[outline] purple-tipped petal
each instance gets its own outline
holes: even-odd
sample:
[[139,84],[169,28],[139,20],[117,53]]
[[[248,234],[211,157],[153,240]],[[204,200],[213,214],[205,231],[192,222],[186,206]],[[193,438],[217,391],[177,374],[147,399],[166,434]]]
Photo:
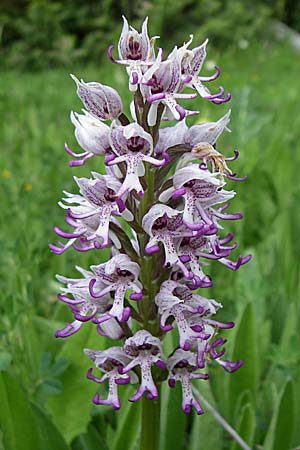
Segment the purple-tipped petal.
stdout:
[[171,377],[168,381],[168,384],[170,388],[174,388],[176,383],[176,380],[172,378]]
[[130,378],[129,376],[127,377],[121,378],[117,378],[115,381],[116,384],[121,385],[125,385],[129,383],[130,382]]
[[154,245],[149,247],[146,245],[145,250],[148,255],[152,255],[154,253],[158,252],[160,249],[158,245]]
[[177,199],[177,198],[186,194],[186,188],[184,187],[180,187],[182,188],[175,189],[173,193],[172,192],[172,197],[173,199]]
[[130,295],[130,299],[133,300],[137,301],[141,299],[143,295],[143,292],[141,291],[139,292],[133,293]]
[[164,361],[160,360],[159,360],[155,362],[156,366],[160,368],[161,369],[166,369],[166,365]]
[[230,101],[231,97],[231,95],[232,94],[228,93],[227,94],[225,97],[221,98],[217,98],[213,100],[212,99],[212,103],[217,104],[222,104],[227,102]]
[[225,160],[228,161],[233,161],[237,159],[239,155],[239,152],[236,150],[234,150],[234,156],[232,157],[226,157]]
[[111,61],[112,62],[116,64],[118,64],[118,62],[114,57],[113,59],[112,53],[112,49],[113,51],[114,45],[112,44],[110,44],[107,49],[107,53],[108,57]]

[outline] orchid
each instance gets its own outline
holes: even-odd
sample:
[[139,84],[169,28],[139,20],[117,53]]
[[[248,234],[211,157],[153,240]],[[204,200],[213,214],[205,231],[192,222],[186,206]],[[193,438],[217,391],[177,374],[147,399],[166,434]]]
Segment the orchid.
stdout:
[[167,154],[163,151],[163,159],[159,160],[151,156],[153,149],[153,140],[151,135],[143,130],[141,126],[136,123],[134,123],[123,127],[121,126],[112,129],[110,138],[112,147],[116,157],[114,155],[110,155],[106,160],[106,164],[109,166],[126,162],[127,168],[125,178],[122,185],[118,191],[117,196],[121,197],[126,193],[135,190],[138,195],[142,196],[144,192],[143,188],[139,180],[139,177],[144,175],[144,170],[143,161],[147,162],[157,167],[163,166],[168,160]]
[[88,349],[84,350],[85,354],[94,362],[97,368],[104,372],[104,375],[100,378],[95,377],[92,373],[92,369],[88,369],[87,378],[98,383],[102,383],[106,380],[109,380],[109,393],[107,399],[100,399],[98,392],[93,398],[93,402],[98,405],[111,405],[114,410],[120,409],[120,401],[118,395],[118,385],[128,384],[130,381],[130,376],[120,374],[120,368],[127,364],[128,360],[129,360],[119,347],[112,347],[107,350],[101,351],[95,351]]
[[162,369],[166,368],[162,356],[161,343],[159,338],[152,336],[147,330],[139,330],[134,336],[127,339],[124,344],[124,352],[131,360],[125,367],[120,369],[120,373],[124,374],[127,373],[136,366],[140,366],[141,372],[141,383],[137,391],[129,400],[134,402],[141,398],[144,392],[148,392],[147,397],[150,401],[158,397],[158,392],[152,377],[151,366],[153,363]]
[[69,161],[69,166],[71,167],[83,165],[88,159],[96,155],[100,156],[108,152],[110,147],[109,142],[109,127],[105,124],[84,110],[82,115],[72,111],[70,115],[71,121],[75,127],[75,136],[78,143],[86,152],[80,153],[74,153],[65,142],[65,148],[66,152],[77,159]]
[[[112,58],[113,46],[109,45],[108,54],[112,62],[125,66],[129,79],[129,89],[133,96],[130,108],[132,119],[124,114],[122,99],[116,90],[100,83],[79,81],[74,75],[78,95],[85,107],[83,114],[71,113],[76,140],[84,152],[77,154],[65,146],[67,152],[74,158],[68,165],[81,166],[96,155],[104,160],[102,173],[92,171],[92,177],[74,177],[79,193],[64,192],[64,197],[59,205],[66,213],[65,221],[72,231],[65,231],[56,226],[54,232],[65,241],[49,245],[52,253],[61,254],[70,247],[78,252],[89,251],[95,262],[88,270],[77,267],[82,278],[69,278],[58,274],[57,280],[65,285],[57,297],[70,308],[73,320],[55,333],[57,338],[66,338],[78,332],[84,323],[93,325],[98,334],[112,340],[114,345],[102,350],[85,349],[85,353],[102,373],[98,379],[89,368],[86,378],[98,383],[108,383],[108,397],[96,393],[93,399],[94,405],[109,405],[116,410],[121,407],[117,389],[124,384],[136,385],[136,391],[127,398],[134,403],[142,398],[142,421],[141,450],[157,449],[157,437],[150,432],[153,427],[159,429],[158,416],[160,386],[166,379],[172,388],[178,380],[182,386],[182,411],[189,414],[193,407],[198,415],[204,412],[193,394],[193,379],[208,379],[208,374],[200,370],[215,362],[228,372],[235,372],[243,363],[239,360],[234,362],[223,358],[225,339],[220,335],[234,326],[232,321],[224,322],[217,317],[223,304],[205,296],[205,289],[212,286],[213,280],[205,271],[209,262],[217,261],[231,270],[237,270],[251,259],[251,255],[234,255],[237,245],[231,232],[223,231],[226,223],[243,218],[239,212],[228,212],[229,202],[237,195],[233,189],[226,189],[227,180],[243,181],[246,177],[236,177],[228,165],[238,157],[238,151],[227,157],[219,147],[218,140],[222,133],[229,130],[230,110],[217,121],[193,124],[190,117],[198,112],[186,109],[177,102],[193,98],[198,109],[197,94],[183,92],[186,87],[196,90],[202,98],[218,105],[231,99],[222,87],[213,95],[204,84],[220,75],[219,69],[210,77],[199,75],[206,55],[207,40],[190,51],[191,39],[180,47],[176,47],[164,60],[162,49],[154,50],[155,38],[149,38],[146,18],[140,33],[130,26],[125,17],[118,46],[119,59]],[[165,336],[175,331],[175,337],[165,346]],[[163,119],[176,122],[160,128]],[[105,248],[111,249],[104,257],[101,250]],[[154,405],[149,410],[148,399]]]
[[[84,249],[107,247],[110,236],[113,241],[115,239],[109,229],[109,222],[112,221],[112,215],[120,216],[119,205],[116,199],[116,194],[122,184],[115,178],[109,175],[101,175],[93,173],[95,179],[80,178],[74,177],[75,181],[80,189],[80,195],[64,192],[66,196],[59,204],[62,208],[67,210],[67,216],[66,220],[68,224],[74,227],[73,233],[69,233],[62,231],[56,226],[54,230],[58,235],[64,238],[69,238],[68,243],[59,247],[51,245],[51,250],[55,253],[60,254],[73,244],[79,239],[87,244],[91,243],[93,245]],[[125,207],[121,210],[124,217],[127,213],[127,220],[132,220],[132,215]],[[76,207],[71,205],[76,203]]]
[[178,348],[173,355],[169,358],[168,365],[169,372],[170,374],[168,380],[169,385],[172,389],[175,385],[176,381],[180,381],[182,386],[182,404],[181,404],[183,412],[189,413],[192,407],[194,407],[198,415],[204,412],[192,393],[191,385],[190,381],[193,379],[202,379],[207,380],[209,375],[205,374],[196,372],[198,369],[196,362],[195,354],[189,351],[184,351]]
[[108,49],[108,54],[113,63],[125,65],[129,76],[129,88],[131,91],[135,91],[142,79],[143,74],[147,67],[152,65],[153,53],[153,45],[155,37],[150,40],[148,35],[147,26],[148,18],[145,19],[142,26],[142,33],[139,34],[133,27],[129,27],[126,19],[123,15],[123,29],[118,44],[119,60],[115,60],[112,55],[113,44]]
[[[132,292],[130,299],[138,301],[142,296],[142,285],[138,279],[138,275],[140,269],[137,263],[131,261],[127,255],[119,254],[110,259],[108,262],[94,266],[90,266],[95,276],[91,278],[89,285],[89,290],[92,297],[96,299],[104,296],[114,290],[114,301],[111,310],[102,316],[96,321],[99,323],[104,322],[112,317],[116,317],[120,322],[127,321],[130,315],[130,307],[128,306],[124,307],[125,293],[129,288]],[[103,283],[104,287],[98,291],[95,291],[95,286],[99,281]]]
[[222,86],[221,86],[218,93],[212,94],[203,84],[203,82],[207,82],[215,80],[219,76],[220,72],[219,67],[215,67],[216,71],[214,75],[208,77],[204,76],[198,76],[204,62],[206,55],[206,46],[208,42],[207,38],[204,43],[197,47],[189,51],[188,48],[193,39],[193,35],[191,38],[184,46],[179,49],[179,52],[182,53],[181,68],[182,75],[188,79],[187,86],[196,90],[202,98],[209,100],[216,104],[220,104],[229,101],[231,97],[229,93],[223,98],[224,90]]

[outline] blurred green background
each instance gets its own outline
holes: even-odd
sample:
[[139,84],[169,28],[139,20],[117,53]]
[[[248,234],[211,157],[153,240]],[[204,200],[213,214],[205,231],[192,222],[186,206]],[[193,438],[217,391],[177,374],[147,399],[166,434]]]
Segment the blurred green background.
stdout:
[[[89,161],[84,168],[70,169],[63,144],[66,139],[71,148],[78,149],[69,119],[70,110],[80,111],[81,106],[68,73],[72,72],[88,81],[100,81],[118,89],[128,107],[127,78],[121,67],[112,65],[106,58],[106,47],[113,42],[116,46],[122,25],[122,12],[139,29],[144,16],[149,15],[149,35],[161,35],[160,45],[167,49],[186,41],[190,33],[195,35],[194,46],[208,36],[210,40],[204,74],[209,74],[215,62],[222,67],[220,81],[232,94],[231,132],[221,138],[219,148],[228,156],[238,147],[241,157],[231,165],[239,175],[249,175],[246,182],[229,185],[239,193],[233,202],[235,210],[243,212],[244,220],[225,229],[235,231],[240,253],[252,252],[253,260],[235,274],[215,263],[211,267],[215,286],[206,294],[222,302],[224,307],[219,317],[237,321],[233,332],[226,332],[228,357],[244,359],[244,366],[231,376],[219,368],[211,367],[211,382],[201,382],[197,386],[202,393],[240,434],[253,450],[287,450],[300,448],[300,342],[299,331],[300,183],[300,118],[299,103],[300,81],[300,2],[295,0],[235,1],[204,0],[162,1],[88,1],[2,0],[0,16],[1,56],[0,94],[1,132],[0,184],[1,194],[1,259],[0,430],[0,450],[133,450],[139,446],[139,406],[127,403],[128,393],[125,388],[121,411],[116,413],[105,407],[92,407],[91,399],[98,387],[84,378],[89,363],[81,348],[104,348],[107,343],[88,324],[66,341],[54,339],[53,332],[71,318],[69,312],[55,298],[60,287],[53,276],[57,273],[73,276],[75,263],[85,267],[99,261],[99,253],[78,254],[71,250],[60,256],[51,255],[47,244],[56,240],[52,227],[63,223],[63,213],[57,205],[63,189],[76,192],[72,175],[88,175],[91,170],[98,170],[96,159]],[[186,416],[179,411],[180,391],[164,389],[160,450],[235,450],[239,448],[207,411],[203,417]],[[228,104],[216,106],[197,98],[200,115],[188,122],[214,120],[227,112]]]

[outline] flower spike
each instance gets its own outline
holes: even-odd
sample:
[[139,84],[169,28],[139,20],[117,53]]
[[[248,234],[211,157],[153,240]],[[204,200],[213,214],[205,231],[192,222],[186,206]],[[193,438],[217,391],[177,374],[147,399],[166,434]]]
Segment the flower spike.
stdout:
[[[113,43],[106,51],[110,60],[124,68],[128,75],[131,99],[128,118],[124,113],[122,100],[116,89],[97,82],[85,82],[71,75],[85,109],[79,114],[72,111],[70,115],[76,140],[82,150],[74,151],[65,143],[65,150],[71,158],[68,166],[77,167],[99,161],[101,173],[92,171],[90,177],[80,175],[74,177],[77,193],[65,192],[59,205],[65,212],[65,226],[55,226],[54,231],[61,241],[49,245],[51,252],[59,255],[71,247],[79,253],[88,252],[93,262],[88,270],[77,266],[79,278],[56,276],[63,285],[57,298],[69,308],[72,319],[54,334],[59,338],[68,338],[84,327],[92,326],[99,339],[106,338],[97,350],[85,349],[85,353],[96,366],[87,370],[87,380],[107,385],[109,393],[96,392],[92,400],[95,405],[108,405],[117,411],[121,406],[118,390],[130,383],[136,386],[127,400],[135,402],[142,398],[142,420],[149,416],[143,412],[148,400],[155,400],[159,394],[159,384],[167,381],[171,389],[179,381],[182,389],[181,410],[187,414],[194,410],[200,416],[204,411],[193,394],[193,379],[208,380],[207,367],[215,363],[231,374],[242,366],[242,360],[231,361],[225,357],[225,333],[235,326],[233,321],[222,322],[218,316],[222,304],[214,299],[204,297],[204,290],[217,281],[206,273],[206,266],[216,261],[235,272],[251,260],[251,255],[232,257],[237,245],[233,233],[223,231],[224,221],[242,220],[242,214],[228,209],[237,192],[226,187],[228,181],[237,182],[246,180],[232,171],[230,165],[239,156],[236,150],[231,157],[220,148],[219,139],[222,133],[229,130],[230,110],[215,122],[198,122],[191,126],[184,118],[198,113],[202,99],[219,105],[231,99],[223,85],[211,92],[206,85],[220,76],[219,66],[211,76],[202,76],[208,40],[192,48],[193,36],[180,47],[175,46],[169,55],[164,55],[163,49],[154,47],[156,38],[148,36],[148,17],[144,20],[139,31],[132,27],[123,15],[123,25],[115,55]],[[194,101],[195,107],[186,110],[184,100]],[[160,402],[153,401],[151,409],[155,411]],[[162,126],[162,120],[178,122]],[[113,343],[103,347],[111,339]],[[168,332],[170,339],[164,340]]]

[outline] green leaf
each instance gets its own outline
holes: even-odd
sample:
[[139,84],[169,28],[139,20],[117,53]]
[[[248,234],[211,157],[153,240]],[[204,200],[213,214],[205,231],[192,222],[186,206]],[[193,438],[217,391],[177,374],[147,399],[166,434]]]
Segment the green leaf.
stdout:
[[[75,335],[71,336],[63,346],[58,356],[58,359],[62,358],[67,361],[69,365],[60,378],[62,385],[62,392],[57,395],[48,398],[47,403],[47,407],[51,413],[54,422],[68,443],[76,436],[85,432],[90,419],[90,411],[92,407],[91,399],[99,387],[91,381],[86,379],[87,368],[91,367],[91,362],[83,352],[84,348],[100,349],[105,348],[106,343],[106,339],[100,337],[94,327],[85,326]],[[72,420],[70,420],[69,410],[72,414]]]
[[[163,382],[161,388],[161,410],[160,449],[163,450],[180,450],[183,448],[187,422],[187,415],[182,412],[181,407],[181,388],[178,382],[173,390],[168,386],[167,382]],[[167,334],[164,340],[164,349],[166,354],[171,354],[178,341],[178,336],[173,333],[167,333]]]
[[51,420],[49,415],[48,415],[40,408],[36,404],[31,404],[31,405],[37,425],[36,429],[37,429],[39,435],[40,441],[40,445],[37,450],[55,450],[53,449],[62,450],[69,450],[68,446],[59,432]]
[[252,393],[248,390],[249,391],[244,391],[237,400],[236,403],[235,407],[235,411],[232,422],[237,425],[240,421],[242,411],[247,404],[251,404],[254,408],[255,402]]
[[1,352],[0,355],[0,371],[4,371],[8,369],[12,360],[12,356],[10,353],[6,352]]
[[[300,379],[298,376],[293,382],[294,402],[294,416],[295,418],[300,417]],[[295,425],[294,430],[294,435],[292,445],[292,447],[296,447],[300,442],[300,427]]]
[[5,450],[51,450],[55,449],[64,450],[68,450],[69,448],[47,414],[41,408],[34,404],[30,403],[18,382],[7,373],[4,373],[0,375],[0,396],[1,400],[0,419],[0,427],[2,431],[2,439]]
[[268,431],[263,446],[263,450],[289,450],[291,445],[294,428],[294,404],[293,385],[291,380],[288,380],[284,386],[278,400],[278,402],[274,411]]
[[0,373],[0,396],[1,400],[0,417],[0,425],[3,435],[3,443],[5,450],[29,450],[38,449],[44,450],[38,445],[40,445],[38,432],[34,416],[30,405],[25,395],[18,382],[7,373]]
[[299,320],[297,312],[297,308],[295,303],[291,303],[286,316],[285,323],[281,337],[280,342],[280,348],[283,353],[288,353],[291,349],[292,341],[297,337],[298,331],[298,324]]
[[[252,404],[248,403],[242,408],[239,419],[235,428],[237,432],[250,447],[252,448],[253,441],[255,432],[255,411]],[[239,450],[240,446],[234,441],[231,446],[230,450]]]
[[176,386],[171,390],[165,382],[163,386],[162,409],[162,420],[163,428],[161,431],[163,439],[161,443],[161,450],[179,450],[183,448],[187,423],[187,415],[182,412],[181,407],[181,400],[182,396],[180,383],[176,383]]
[[[90,425],[89,425],[86,433],[80,435],[76,438],[72,444],[72,450],[109,450],[108,446],[106,444],[103,439],[97,431],[94,426]],[[61,449],[56,449],[59,450]]]
[[243,366],[238,371],[228,375],[229,417],[233,418],[236,402],[237,400],[244,391],[250,390],[254,398],[257,391],[259,374],[257,344],[257,335],[255,319],[252,304],[249,303],[245,308],[243,313],[237,325],[232,345],[233,349],[231,359],[235,361],[239,359],[243,360]]
[[[204,413],[201,417],[196,416],[194,417],[193,426],[191,432],[191,436],[189,446],[189,450],[214,450],[222,448],[223,435],[223,431],[221,427],[209,412],[205,410],[205,406],[203,406]],[[199,380],[195,380],[194,385],[205,398],[213,407],[217,409],[211,390],[210,382],[204,382]]]
[[113,439],[110,445],[111,450],[130,450],[134,448],[139,438],[140,432],[141,401],[137,403],[131,403],[127,400],[131,394],[132,388],[130,385],[126,390],[123,390],[121,399],[122,409],[116,414],[117,424]]
[[42,352],[42,342],[39,334],[35,326],[32,322],[30,317],[24,315],[20,317],[18,325],[18,330],[22,341],[27,370],[31,372],[36,378],[38,375],[38,370],[39,366],[40,356]]

